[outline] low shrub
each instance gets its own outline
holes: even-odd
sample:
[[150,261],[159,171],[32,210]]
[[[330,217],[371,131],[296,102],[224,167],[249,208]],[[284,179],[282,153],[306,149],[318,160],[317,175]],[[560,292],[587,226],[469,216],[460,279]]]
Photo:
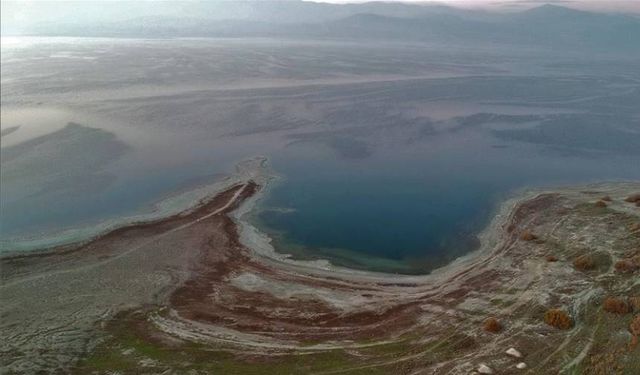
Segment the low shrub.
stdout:
[[550,309],[544,313],[544,319],[545,323],[553,327],[560,329],[570,329],[573,325],[573,321],[571,317],[564,311],[560,309]]
[[520,238],[521,240],[526,241],[532,241],[537,239],[538,237],[528,230],[525,230],[521,233]]
[[592,256],[590,255],[581,255],[575,259],[573,263],[575,268],[582,271],[585,271],[594,269],[596,265],[594,260]]
[[558,260],[558,258],[556,256],[552,255],[547,255],[545,258],[547,262],[557,262]]
[[612,313],[621,314],[625,314],[631,312],[630,306],[625,299],[616,297],[607,297],[603,303],[603,309],[608,312]]
[[640,202],[640,193],[635,193],[637,194],[633,194],[625,199],[626,202],[635,203],[636,203]]
[[496,319],[492,317],[486,319],[483,324],[483,329],[488,332],[494,333],[498,333],[502,330],[502,326],[500,322]]
[[599,199],[602,201],[609,202],[613,201],[612,200],[611,197],[607,195],[608,196],[605,196]]
[[599,201],[595,202],[595,206],[598,207],[607,207],[607,203],[606,202],[602,200],[597,200]]
[[616,262],[614,266],[617,271],[623,273],[632,273],[636,271],[640,268],[633,260],[629,259],[624,259],[617,262]]
[[632,340],[631,344],[633,348],[636,346],[638,342],[638,336],[640,336],[640,315],[636,315],[631,322],[629,326],[629,330],[632,335]]
[[630,304],[632,309],[637,312],[640,312],[640,296],[633,296],[629,298],[629,304]]

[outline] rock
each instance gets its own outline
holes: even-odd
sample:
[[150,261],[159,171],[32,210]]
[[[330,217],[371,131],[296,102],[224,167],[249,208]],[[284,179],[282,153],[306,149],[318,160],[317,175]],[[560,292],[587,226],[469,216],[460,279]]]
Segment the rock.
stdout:
[[491,368],[484,364],[480,364],[477,371],[481,374],[493,374],[493,370]]
[[527,363],[521,362],[516,365],[516,368],[521,369],[526,369],[527,365],[525,364]]
[[517,358],[521,358],[522,356],[522,355],[519,351],[514,348],[509,348],[506,352],[506,354]]

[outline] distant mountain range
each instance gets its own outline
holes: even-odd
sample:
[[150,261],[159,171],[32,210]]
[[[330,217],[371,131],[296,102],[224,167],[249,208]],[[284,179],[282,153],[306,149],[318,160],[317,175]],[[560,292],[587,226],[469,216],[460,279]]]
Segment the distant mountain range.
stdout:
[[512,44],[530,46],[546,46],[582,50],[620,51],[640,53],[640,18],[634,15],[592,13],[548,4],[517,13],[494,13],[468,10],[433,4],[382,3],[336,4],[290,1],[172,2],[66,2],[61,6],[48,5],[35,10],[13,7],[14,2],[5,1],[2,12],[2,35],[63,36],[156,37],[267,37],[363,39],[463,43]]

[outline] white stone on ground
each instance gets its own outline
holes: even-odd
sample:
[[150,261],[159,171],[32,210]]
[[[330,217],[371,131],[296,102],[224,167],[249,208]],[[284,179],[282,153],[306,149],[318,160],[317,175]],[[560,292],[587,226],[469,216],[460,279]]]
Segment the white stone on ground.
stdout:
[[521,358],[522,356],[522,355],[519,351],[514,348],[509,348],[506,352],[506,354],[517,358]]
[[484,364],[480,364],[480,365],[478,368],[478,372],[482,374],[493,374],[493,370],[486,365]]
[[522,362],[518,363],[516,366],[516,368],[521,369],[525,369],[527,367],[526,363]]

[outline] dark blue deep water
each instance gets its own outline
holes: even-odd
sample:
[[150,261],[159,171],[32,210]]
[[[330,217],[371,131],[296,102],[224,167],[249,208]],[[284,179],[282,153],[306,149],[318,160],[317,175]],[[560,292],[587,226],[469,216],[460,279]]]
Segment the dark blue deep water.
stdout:
[[476,133],[453,138],[437,139],[419,146],[378,150],[365,158],[349,160],[335,156],[331,150],[309,143],[292,146],[272,159],[272,167],[283,176],[270,191],[256,219],[257,224],[273,236],[277,249],[303,259],[328,258],[335,264],[367,269],[405,273],[424,273],[478,247],[477,234],[486,226],[501,202],[522,188],[552,186],[608,180],[640,179],[636,155],[623,155],[574,153],[538,145],[501,141],[493,137]]

